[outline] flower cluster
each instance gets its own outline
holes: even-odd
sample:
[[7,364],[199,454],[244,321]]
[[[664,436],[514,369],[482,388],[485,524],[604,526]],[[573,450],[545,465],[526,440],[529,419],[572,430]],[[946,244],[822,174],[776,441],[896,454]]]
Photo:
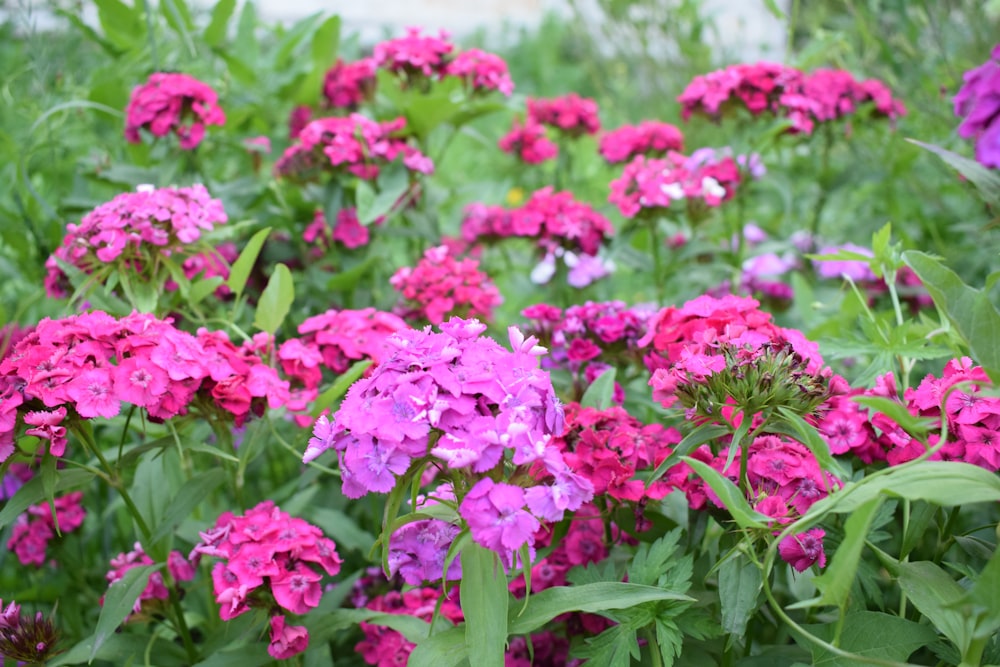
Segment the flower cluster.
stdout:
[[141,142],[140,129],[147,129],[153,136],[160,137],[172,132],[179,138],[181,148],[187,150],[196,148],[203,139],[206,125],[224,125],[226,118],[218,103],[217,94],[210,86],[186,74],[157,72],[152,74],[145,83],[133,89],[126,111],[125,138],[132,143]]
[[230,620],[256,607],[265,609],[271,616],[271,643],[269,651],[273,657],[285,658],[305,650],[308,644],[308,633],[300,626],[286,627],[282,610],[296,614],[304,614],[318,605],[323,593],[320,583],[322,576],[311,566],[320,566],[329,576],[340,572],[341,562],[334,542],[323,535],[321,530],[305,521],[283,512],[270,501],[263,501],[240,517],[228,512],[221,514],[213,528],[200,534],[202,540],[194,549],[191,557],[206,556],[222,559],[212,569],[213,588],[222,620]]
[[[156,564],[146,553],[140,543],[136,542],[132,551],[120,553],[110,561],[111,568],[106,575],[109,586],[122,579],[127,571],[136,567]],[[160,571],[154,571],[149,574],[146,586],[135,601],[131,612],[138,615],[146,604],[155,605],[156,600],[164,601],[169,599],[170,591],[167,586]],[[178,551],[172,551],[168,557],[166,566],[169,573],[174,582],[189,581],[194,578],[195,570],[193,565]],[[101,601],[103,605],[103,596]]]
[[[548,304],[537,304],[522,310],[522,316],[529,319],[528,333],[538,338],[551,352],[543,361],[543,368],[568,368],[578,377],[579,369],[584,368],[584,379],[588,385],[599,375],[612,366],[621,369],[641,363],[642,356],[638,341],[645,335],[647,322],[655,310],[643,306],[629,307],[622,301],[599,302],[588,301],[583,304],[571,306],[564,311]],[[624,393],[620,385],[615,383],[614,401],[620,405],[624,400]]]
[[185,251],[185,247],[197,242],[203,233],[228,220],[221,201],[212,198],[202,184],[183,188],[156,188],[141,185],[137,192],[121,194],[85,215],[79,224],[69,224],[61,246],[47,259],[45,285],[49,297],[67,296],[68,281],[58,263],[63,262],[89,274],[104,265],[117,262],[129,265],[130,269],[141,271],[156,263],[156,255],[165,256]]
[[[239,256],[239,252],[234,243],[226,242],[215,247],[190,256],[180,266],[187,280],[193,280],[198,277],[205,279],[217,277],[225,280],[229,278],[231,265]],[[221,284],[215,291],[216,298],[224,298],[233,294],[227,285]],[[166,289],[171,290],[176,289],[176,283],[171,279],[165,285]]]
[[[354,249],[365,246],[369,243],[370,237],[369,227],[361,224],[357,216],[356,209],[352,207],[339,210],[334,223],[331,228],[322,209],[317,209],[314,214],[314,219],[306,228],[303,233],[303,240],[311,244],[315,244],[320,252],[332,246],[334,242],[338,242],[348,249]],[[385,218],[380,218],[375,224],[383,222]]]
[[554,158],[558,155],[558,146],[547,137],[544,126],[529,117],[522,121],[515,119],[510,131],[498,140],[498,146],[505,153],[513,154],[520,160],[528,164],[538,164]]
[[374,92],[375,84],[376,62],[370,58],[365,58],[357,61],[345,63],[342,59],[338,59],[335,65],[326,72],[323,84],[323,93],[327,107],[337,109],[355,110],[364,102],[370,99]]
[[[402,592],[393,590],[368,600],[365,607],[373,611],[388,614],[401,614],[415,617],[427,622],[431,621],[436,613],[455,624],[465,620],[456,599],[458,594],[452,592],[452,597],[443,596],[440,590],[426,587],[412,589]],[[360,627],[364,634],[364,639],[355,646],[355,650],[367,664],[379,667],[395,667],[406,663],[416,644],[408,641],[397,631],[384,626],[361,622]]]
[[[836,479],[821,469],[814,455],[803,444],[772,435],[763,435],[754,439],[748,448],[746,469],[747,477],[743,490],[753,509],[771,519],[774,526],[786,525],[805,514],[814,503],[824,498],[840,484]],[[822,548],[823,531],[814,531],[789,537],[779,547],[779,554],[799,571],[803,571],[813,564],[824,567],[825,555]],[[685,463],[679,463],[668,471],[666,481],[684,491],[692,509],[704,509],[710,503],[717,508],[726,509],[723,503],[707,484]],[[726,448],[714,457],[708,446],[701,446],[691,456],[706,463],[735,483],[740,484],[740,463],[737,456],[727,467],[729,452]]]
[[119,320],[99,310],[58,320],[43,319],[32,333],[23,339],[0,365],[0,462],[12,455],[19,415],[30,428],[25,432],[47,441],[49,454],[63,456],[66,445],[66,429],[62,424],[71,410],[82,419],[116,417],[123,401],[145,409],[150,418],[161,421],[186,412],[198,391],[241,424],[253,409],[262,412],[264,400],[274,409],[288,400],[288,385],[256,355],[233,345],[224,333],[199,330],[197,337],[175,328],[169,319],[161,321],[151,315],[135,313]]
[[663,122],[650,120],[642,122],[638,125],[625,125],[615,130],[605,133],[600,139],[599,152],[609,164],[619,163],[628,161],[638,155],[653,156],[663,156],[671,151],[683,151],[683,134],[676,126]]
[[872,103],[877,114],[893,119],[906,114],[905,105],[892,97],[891,91],[880,81],[873,79],[858,82],[848,71],[821,69],[808,74],[789,66],[773,63],[762,62],[754,64],[739,64],[696,77],[677,98],[682,106],[682,115],[686,119],[698,111],[714,118],[724,115],[730,106],[740,104],[752,115],[757,116],[766,112],[790,120],[792,132],[811,134],[816,124],[835,120],[853,114],[859,106]]
[[[929,418],[939,426],[943,419],[947,424],[948,439],[932,457],[933,459],[963,461],[997,473],[1000,468],[1000,398],[983,394],[981,388],[993,386],[982,367],[974,365],[967,356],[947,362],[940,378],[933,375],[926,376],[916,388],[907,388],[903,395],[903,403],[913,416]],[[925,446],[900,427],[885,414],[879,413],[872,417],[872,425],[880,433],[879,442],[886,452],[886,458],[891,466],[914,459],[926,452]],[[932,432],[928,437],[928,446],[940,445],[940,433]],[[892,391],[895,386],[890,375],[881,379],[887,391]]]
[[392,72],[401,73],[408,79],[421,76],[428,79],[439,78],[445,74],[448,63],[448,57],[454,49],[454,45],[448,41],[448,34],[441,30],[438,37],[424,36],[420,28],[408,28],[406,36],[381,42],[374,47],[373,59],[376,66]]
[[[431,457],[463,483],[456,490],[472,487],[460,495],[459,511],[477,543],[500,554],[509,566],[517,549],[529,542],[541,519],[555,522],[593,496],[591,485],[568,468],[550,439],[562,431],[563,412],[547,374],[538,369],[537,357],[545,351],[513,327],[509,329],[512,352],[480,334],[486,329],[479,321],[453,318],[439,332],[404,330],[388,340],[396,351],[368,376],[352,385],[332,422],[320,417],[304,457],[307,463],[329,449],[337,450],[345,495],[354,499],[371,492],[388,493],[416,459]],[[538,462],[552,478],[551,483],[540,483],[528,476],[521,481],[534,484],[528,488],[479,476],[501,464],[509,454],[513,466],[530,466]]]
[[618,406],[602,410],[569,403],[566,407],[566,429],[563,435],[552,440],[560,450],[568,466],[591,483],[597,496],[605,496],[608,500],[644,503],[649,500],[660,500],[673,489],[663,480],[655,482],[646,489],[646,482],[636,477],[638,471],[655,469],[672,451],[672,447],[681,441],[681,435],[676,429],[657,424],[645,425]]
[[523,206],[512,209],[475,203],[466,208],[462,223],[461,232],[463,239],[470,244],[481,241],[502,239],[509,237],[521,237],[535,239],[540,248],[548,254],[558,248],[577,254],[596,256],[603,241],[613,233],[613,227],[606,217],[599,213],[586,203],[576,200],[571,192],[554,192],[552,187],[545,187],[533,193]]
[[968,139],[974,139],[976,143],[976,159],[985,166],[1000,169],[1000,44],[992,50],[990,59],[980,66],[963,74],[963,85],[954,99],[955,115],[963,119],[958,129],[959,136]]
[[419,587],[424,581],[461,580],[461,562],[456,556],[445,573],[444,566],[448,551],[460,531],[460,526],[438,519],[424,519],[403,525],[391,535],[389,543],[388,560],[389,574],[393,576],[398,575],[407,584]]
[[28,614],[22,614],[20,606],[12,600],[5,609],[0,599],[0,659],[10,659],[17,664],[36,665],[45,665],[57,652],[58,635],[51,621],[44,616],[42,612],[37,612],[34,617]]
[[444,75],[457,77],[465,81],[469,88],[474,91],[498,91],[508,97],[512,94],[514,86],[505,61],[497,55],[477,49],[469,49],[456,55],[454,59],[448,63],[444,71]]
[[55,498],[53,503],[46,502],[31,506],[26,513],[20,515],[14,524],[12,534],[7,544],[8,551],[13,551],[22,564],[41,566],[45,562],[48,543],[56,534],[64,534],[75,531],[82,523],[86,514],[81,502],[83,494],[78,491]]
[[616,204],[623,217],[632,218],[644,211],[669,208],[673,202],[686,200],[690,203],[697,202],[699,206],[717,207],[734,196],[741,181],[739,164],[731,156],[708,156],[707,152],[688,157],[676,152],[671,152],[664,158],[660,159],[638,156],[626,165],[620,178],[613,180],[610,185],[609,203]]
[[598,113],[598,106],[594,100],[587,98],[583,98],[573,92],[565,96],[545,99],[537,98],[527,98],[527,115],[533,122],[552,127],[561,132],[573,137],[596,134],[601,128]]
[[308,180],[326,171],[350,174],[366,180],[376,180],[382,167],[401,157],[404,166],[412,172],[430,174],[435,169],[432,161],[402,138],[392,136],[406,127],[406,120],[401,117],[391,121],[381,123],[354,112],[346,117],[331,117],[314,120],[306,124],[297,135],[295,143],[287,149],[275,164],[275,173],[280,177]]
[[446,246],[437,246],[426,251],[415,267],[400,267],[390,279],[390,283],[406,301],[399,309],[407,320],[425,320],[439,325],[448,315],[458,315],[491,319],[494,309],[502,303],[502,296],[486,275],[478,269],[479,261],[468,257],[458,260],[448,250]]

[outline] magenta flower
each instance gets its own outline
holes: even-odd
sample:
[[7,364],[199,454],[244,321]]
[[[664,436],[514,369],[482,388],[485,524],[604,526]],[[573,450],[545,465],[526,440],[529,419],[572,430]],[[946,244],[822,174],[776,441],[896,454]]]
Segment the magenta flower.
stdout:
[[305,651],[308,646],[309,636],[307,629],[303,626],[287,626],[285,616],[280,614],[270,617],[270,641],[267,653],[277,660],[285,660]]
[[506,62],[499,56],[476,49],[469,49],[458,54],[446,67],[444,72],[445,76],[453,76],[463,79],[473,91],[489,91],[496,90],[508,97],[513,93],[514,84],[510,77]]
[[397,309],[406,320],[425,320],[438,325],[450,316],[492,318],[493,312],[502,302],[502,297],[487,275],[478,269],[479,261],[468,257],[458,260],[442,245],[427,250],[421,260],[413,267],[400,267],[390,279],[390,283],[401,295],[404,301]]
[[609,164],[625,162],[638,155],[655,156],[665,156],[669,151],[683,151],[683,134],[677,127],[671,124],[657,121],[644,121],[637,126],[627,125],[606,133],[600,138],[599,152]]
[[370,57],[358,61],[346,63],[341,59],[325,74],[323,86],[323,93],[327,107],[345,109],[353,111],[365,101],[371,98],[376,84],[376,63]]
[[444,74],[448,62],[447,57],[454,50],[454,45],[447,41],[448,33],[441,31],[438,37],[424,36],[420,28],[412,27],[407,29],[406,36],[381,42],[374,46],[373,57],[376,66],[390,71],[403,73],[409,77],[420,75],[428,78],[439,77]]
[[538,164],[554,158],[558,155],[558,146],[547,137],[545,127],[540,123],[528,117],[522,123],[518,119],[514,120],[511,130],[498,140],[498,146],[503,152],[515,155],[519,159],[528,164]]
[[802,572],[814,565],[822,569],[826,564],[826,555],[823,547],[824,529],[814,528],[800,534],[786,537],[779,545],[779,553],[782,559],[788,563],[798,572]]
[[573,92],[565,96],[545,99],[535,98],[527,98],[527,115],[532,121],[553,127],[569,136],[576,137],[586,134],[590,135],[595,134],[600,130],[600,121],[598,115],[598,106],[594,100],[587,98],[583,98]]
[[540,525],[539,521],[525,509],[526,501],[524,488],[504,483],[496,483],[488,477],[479,481],[464,498],[458,510],[468,524],[474,540],[483,547],[502,554],[515,551],[528,542]]
[[224,125],[226,118],[224,113],[218,105],[216,92],[206,84],[185,74],[156,72],[145,83],[133,89],[126,111],[125,137],[131,143],[141,142],[139,129],[145,129],[155,136],[160,137],[172,132],[178,136],[181,148],[188,150],[196,148],[203,139],[206,125]]
[[954,98],[955,115],[963,119],[958,129],[959,136],[976,141],[976,159],[986,167],[1000,168],[1000,44],[992,50],[990,59],[980,66],[963,74],[963,85]]

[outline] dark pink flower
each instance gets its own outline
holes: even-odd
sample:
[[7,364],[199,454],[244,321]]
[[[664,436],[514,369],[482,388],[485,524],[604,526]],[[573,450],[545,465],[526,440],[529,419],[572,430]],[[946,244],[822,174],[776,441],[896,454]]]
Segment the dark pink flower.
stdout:
[[271,617],[270,622],[270,643],[268,647],[268,653],[277,660],[285,660],[301,653],[308,648],[309,636],[307,629],[303,626],[286,626],[285,616],[279,614]]
[[814,528],[800,534],[787,536],[779,545],[779,553],[782,559],[788,563],[798,572],[802,572],[814,565],[822,569],[826,564],[826,555],[823,547],[824,529]]
[[218,105],[216,92],[206,84],[185,74],[156,72],[145,83],[133,89],[126,111],[125,137],[131,143],[141,142],[139,129],[145,129],[155,136],[160,137],[172,132],[179,137],[181,149],[193,149],[202,141],[206,125],[223,125],[227,117]]

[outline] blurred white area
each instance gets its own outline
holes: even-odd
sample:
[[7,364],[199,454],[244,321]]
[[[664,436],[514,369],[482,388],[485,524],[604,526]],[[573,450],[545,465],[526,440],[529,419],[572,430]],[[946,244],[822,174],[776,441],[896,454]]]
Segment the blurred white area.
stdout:
[[[457,38],[482,28],[497,35],[506,27],[531,27],[539,24],[547,11],[570,17],[573,13],[568,0],[374,0],[367,2],[352,0],[256,0],[258,14],[267,22],[289,23],[316,13],[341,15],[345,33],[358,33],[362,43],[370,43],[388,36],[401,35],[407,26],[418,26],[434,32],[442,28]],[[760,59],[780,60],[784,52],[785,28],[766,8],[764,0],[703,0],[702,13],[713,20],[717,30],[706,33],[706,40],[725,47],[726,52],[749,61]],[[62,7],[78,15],[90,25],[97,25],[96,9],[92,0],[0,0],[0,20],[11,17],[20,32],[52,29],[64,23],[48,10],[53,6]],[[588,20],[599,21],[602,15],[596,0],[577,0],[576,5]],[[187,0],[195,7],[206,12],[214,5],[214,0]],[[780,0],[779,4],[786,5],[788,0]],[[139,3],[143,0],[124,0]]]

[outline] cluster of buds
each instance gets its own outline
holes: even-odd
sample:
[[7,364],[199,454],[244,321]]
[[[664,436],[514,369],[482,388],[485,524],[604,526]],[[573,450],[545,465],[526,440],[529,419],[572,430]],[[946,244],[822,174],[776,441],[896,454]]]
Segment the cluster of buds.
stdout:
[[53,624],[41,611],[32,616],[21,612],[21,606],[12,600],[5,609],[0,599],[0,658],[9,659],[21,664],[44,664],[58,652],[57,647],[58,635]]

